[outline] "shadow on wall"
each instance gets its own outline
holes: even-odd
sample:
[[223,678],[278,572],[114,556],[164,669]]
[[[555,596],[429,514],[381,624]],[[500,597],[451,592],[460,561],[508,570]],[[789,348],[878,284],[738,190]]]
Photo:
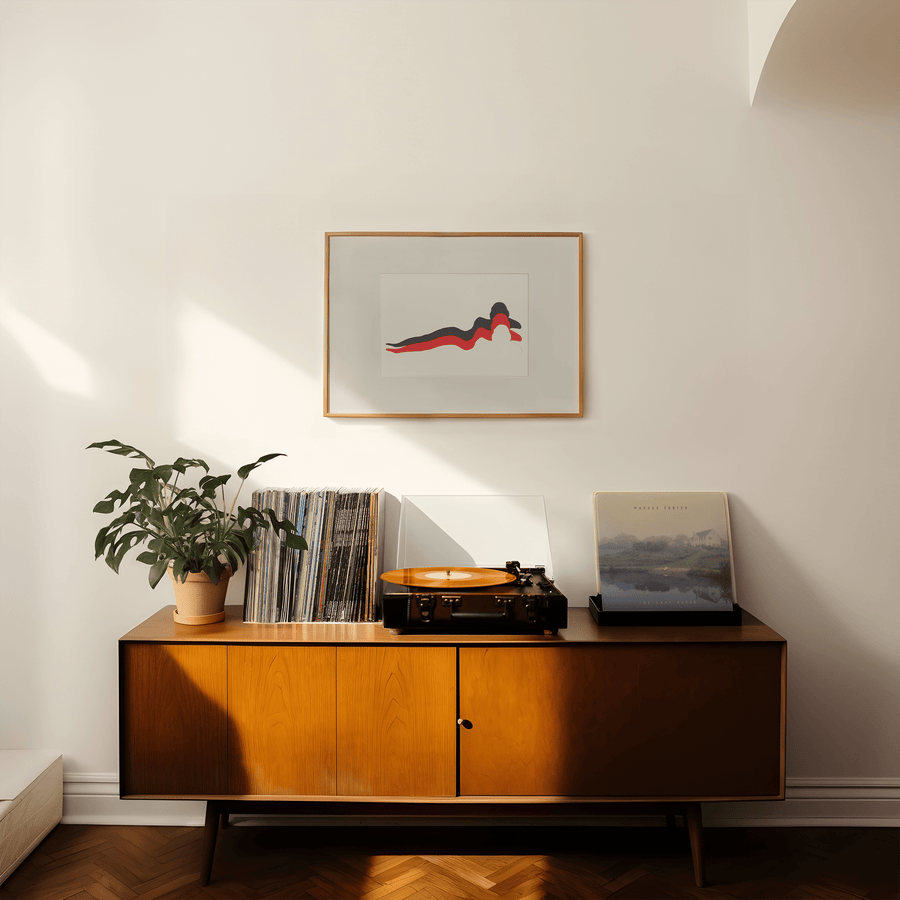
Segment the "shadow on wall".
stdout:
[[[771,535],[740,497],[730,496],[730,504],[739,529],[735,537],[737,589],[739,598],[747,598],[752,612],[785,637],[788,645],[787,703],[787,774],[807,777],[876,775],[897,767],[889,757],[890,736],[900,725],[895,699],[900,689],[895,642],[896,626],[885,621],[880,632],[886,636],[879,647],[872,639],[872,610],[861,597],[836,598],[804,577],[784,550],[782,542]],[[835,760],[853,760],[854,771],[835,771]],[[860,623],[856,631],[852,626],[854,619]]]
[[892,0],[798,0],[787,16],[771,48],[762,73],[755,101],[770,100],[796,106],[856,114],[875,113],[896,115],[900,96],[900,56],[897,39],[900,29],[900,5]]

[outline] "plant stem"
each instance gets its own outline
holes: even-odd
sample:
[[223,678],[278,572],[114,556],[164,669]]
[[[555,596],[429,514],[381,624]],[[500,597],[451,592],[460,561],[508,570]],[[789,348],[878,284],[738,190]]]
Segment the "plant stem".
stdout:
[[224,539],[225,533],[225,512],[226,500],[225,496],[224,485],[221,485],[222,501],[222,514],[216,516],[217,528],[217,539],[220,543]]
[[243,486],[246,479],[242,479],[239,485],[231,506],[229,510],[229,517],[233,514],[234,509]]

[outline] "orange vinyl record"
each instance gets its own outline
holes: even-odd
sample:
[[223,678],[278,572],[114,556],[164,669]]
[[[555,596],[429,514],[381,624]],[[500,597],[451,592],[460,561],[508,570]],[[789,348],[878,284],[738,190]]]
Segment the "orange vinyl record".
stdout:
[[402,569],[383,573],[380,579],[393,583],[407,586],[437,589],[455,589],[491,586],[508,583],[514,580],[516,576],[506,571],[484,568],[454,567],[420,567]]

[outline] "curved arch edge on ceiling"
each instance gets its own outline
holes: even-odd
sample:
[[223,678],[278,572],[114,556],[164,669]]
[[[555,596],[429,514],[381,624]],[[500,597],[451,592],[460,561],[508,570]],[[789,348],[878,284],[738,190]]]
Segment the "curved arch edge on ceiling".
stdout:
[[798,0],[747,0],[749,65],[749,99],[752,106],[764,66],[777,36],[787,16]]

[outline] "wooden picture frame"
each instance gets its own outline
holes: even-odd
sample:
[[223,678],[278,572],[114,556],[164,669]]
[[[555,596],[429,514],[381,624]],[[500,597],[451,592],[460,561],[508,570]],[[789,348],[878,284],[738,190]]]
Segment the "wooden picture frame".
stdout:
[[324,415],[328,417],[581,417],[583,413],[583,234],[579,232],[328,232],[325,237],[325,306]]

